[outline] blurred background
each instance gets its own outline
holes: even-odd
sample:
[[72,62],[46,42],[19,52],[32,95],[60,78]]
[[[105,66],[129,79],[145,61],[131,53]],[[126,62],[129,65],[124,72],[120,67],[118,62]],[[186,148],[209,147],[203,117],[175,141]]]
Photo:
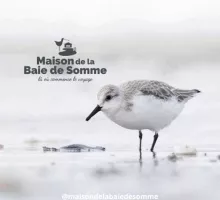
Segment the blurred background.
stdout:
[[[218,88],[219,83],[220,23],[219,5],[218,1],[176,1],[172,0],[164,1],[74,1],[26,1],[5,1],[1,7],[0,17],[1,21],[0,46],[0,55],[1,97],[0,114],[1,144],[17,143],[27,137],[53,138],[60,137],[80,142],[84,141],[106,145],[110,144],[109,135],[115,134],[132,140],[137,137],[137,133],[122,128],[109,121],[100,113],[89,123],[85,123],[85,118],[96,104],[96,95],[100,87],[109,83],[115,84],[134,79],[150,79],[164,81],[176,87],[189,89],[194,88],[200,89],[203,93],[189,102],[180,117],[168,128],[163,131],[158,145],[164,144],[172,138],[172,145],[183,139],[187,142],[206,143],[219,143],[214,139],[219,130],[218,120],[220,105],[220,96]],[[84,59],[89,58],[95,60],[95,67],[105,67],[108,71],[106,75],[78,75],[78,78],[92,77],[93,81],[89,83],[73,82],[37,82],[39,75],[24,75],[24,65],[36,66],[36,56],[58,57],[58,49],[54,42],[59,40],[63,37],[69,39],[76,48],[78,53],[72,57]],[[119,142],[135,148],[137,144],[124,140]],[[93,134],[100,133],[99,137],[94,139]],[[147,145],[152,141],[147,139],[143,143]],[[82,140],[75,135],[83,135]],[[147,135],[152,136],[147,130]],[[17,139],[12,141],[12,137]]]
[[[96,104],[96,95],[101,86],[108,84],[119,84],[125,81],[136,79],[149,79],[163,81],[176,87],[184,89],[200,89],[202,93],[188,102],[180,116],[167,128],[162,131],[156,147],[158,150],[171,149],[175,146],[188,144],[196,147],[216,150],[220,149],[220,129],[219,125],[220,97],[219,87],[220,65],[220,3],[216,0],[187,0],[183,1],[169,0],[165,1],[161,0],[152,1],[148,0],[92,0],[65,0],[61,1],[25,0],[14,1],[10,0],[1,3],[0,12],[0,89],[1,93],[0,116],[0,144],[4,145],[7,154],[1,154],[3,166],[9,166],[21,160],[13,156],[15,152],[32,149],[39,150],[44,145],[57,147],[74,143],[80,143],[88,145],[98,145],[106,147],[108,152],[117,151],[136,151],[138,147],[138,132],[124,129],[109,121],[101,112],[88,123],[84,120]],[[36,56],[58,57],[58,49],[54,42],[64,38],[68,38],[77,49],[77,54],[72,58],[95,59],[95,67],[107,68],[107,75],[78,75],[78,78],[92,77],[93,81],[89,83],[75,82],[37,82],[39,75],[24,75],[24,65],[36,66]],[[153,133],[144,130],[143,144],[144,150],[148,150],[153,139]],[[32,162],[32,154],[22,159],[22,164]],[[184,179],[187,183],[190,179]]]

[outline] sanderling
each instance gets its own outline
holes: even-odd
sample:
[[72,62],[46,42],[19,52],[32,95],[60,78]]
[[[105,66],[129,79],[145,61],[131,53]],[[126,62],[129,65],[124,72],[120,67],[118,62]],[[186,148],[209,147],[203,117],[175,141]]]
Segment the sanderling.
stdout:
[[98,112],[103,111],[107,117],[117,124],[125,128],[139,131],[139,150],[141,154],[142,134],[142,130],[147,129],[152,131],[156,134],[154,134],[153,142],[150,149],[153,153],[154,147],[158,138],[158,132],[167,126],[179,115],[183,108],[186,102],[190,99],[196,94],[200,92],[200,91],[196,89],[188,90],[178,89],[171,86],[163,82],[156,81],[150,80],[135,80],[126,82],[118,86],[112,85],[106,85],[102,87],[98,93],[98,104],[96,107],[86,119],[86,122]]

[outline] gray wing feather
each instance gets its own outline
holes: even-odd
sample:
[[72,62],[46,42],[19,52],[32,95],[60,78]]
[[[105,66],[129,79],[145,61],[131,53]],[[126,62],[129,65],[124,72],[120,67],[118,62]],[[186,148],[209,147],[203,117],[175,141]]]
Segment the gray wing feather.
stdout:
[[138,94],[141,92],[142,95],[151,95],[155,97],[163,100],[167,100],[173,96],[174,96],[173,92],[172,91],[173,87],[167,84],[162,82],[156,81],[150,80],[152,81],[144,80],[137,80],[133,81],[130,81],[125,83],[120,86],[124,92],[125,99],[128,100],[132,99],[133,97],[133,95]]
[[164,100],[168,100],[173,97],[174,97],[180,102],[187,101],[193,97],[198,93],[200,93],[200,91],[196,89],[191,90],[187,90],[177,89],[165,83],[157,81],[149,81],[149,84],[144,86],[139,90],[145,95],[151,95],[157,98]]
[[169,89],[164,87],[165,88],[161,88],[157,87],[158,88],[143,88],[139,90],[145,95],[151,95],[155,97],[163,100],[167,100],[174,96],[173,92]]
[[186,101],[187,101],[193,97],[196,95],[194,94],[200,93],[200,91],[196,89],[190,90],[186,90],[176,89],[173,91],[175,94],[175,95],[177,98],[179,102]]
[[193,90],[183,90],[177,89],[163,82],[157,81],[152,81],[154,80],[149,81],[145,80],[137,80],[133,81],[130,81],[125,83],[121,85],[121,87],[125,93],[125,98],[128,102],[133,96],[133,95],[141,92],[142,95],[150,95],[162,100],[168,100],[173,97],[175,97],[179,102],[186,101],[187,101],[195,95],[195,94],[200,92],[200,91],[195,89]]

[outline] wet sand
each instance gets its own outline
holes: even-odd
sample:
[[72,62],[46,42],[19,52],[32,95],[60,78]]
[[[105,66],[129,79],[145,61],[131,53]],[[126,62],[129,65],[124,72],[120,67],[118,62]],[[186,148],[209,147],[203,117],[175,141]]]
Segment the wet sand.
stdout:
[[219,186],[220,180],[220,161],[218,157],[220,153],[212,149],[199,149],[197,156],[178,156],[177,160],[167,156],[171,155],[172,151],[167,150],[157,152],[156,157],[153,157],[152,153],[145,150],[142,155],[142,162],[139,162],[139,156],[138,152],[132,151],[95,152],[81,153],[56,153],[54,152],[44,153],[39,149],[30,151],[19,149],[8,148],[0,153],[0,199],[9,200],[13,199],[32,200],[38,199],[49,200],[60,200],[63,194],[104,194],[155,194],[159,195],[159,199],[168,200],[186,199],[190,200],[197,199],[203,200],[210,199],[220,199]]

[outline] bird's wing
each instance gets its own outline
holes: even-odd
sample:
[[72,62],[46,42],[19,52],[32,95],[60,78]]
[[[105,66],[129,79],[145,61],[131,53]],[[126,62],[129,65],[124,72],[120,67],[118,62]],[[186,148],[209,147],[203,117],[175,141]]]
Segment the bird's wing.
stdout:
[[123,90],[125,95],[125,99],[130,100],[135,95],[149,95],[153,96],[158,99],[164,100],[168,100],[173,97],[177,99],[177,101],[181,102],[185,102],[195,96],[195,94],[199,93],[200,91],[195,89],[191,90],[183,90],[175,88],[163,82],[157,81],[140,80],[136,80],[134,81],[130,81],[125,83],[120,86]]
[[156,98],[163,100],[168,100],[176,95],[175,94],[173,91],[173,87],[172,87],[165,83],[157,81],[149,81],[149,83],[147,84],[143,84],[139,91],[143,94],[141,95],[150,95],[155,97]]
[[130,81],[125,83],[121,85],[122,90],[124,91],[125,99],[130,100],[135,95],[150,95],[162,100],[167,100],[175,95],[174,94],[172,91],[174,88],[171,86],[165,83],[157,81],[140,80],[136,80],[134,81]]

